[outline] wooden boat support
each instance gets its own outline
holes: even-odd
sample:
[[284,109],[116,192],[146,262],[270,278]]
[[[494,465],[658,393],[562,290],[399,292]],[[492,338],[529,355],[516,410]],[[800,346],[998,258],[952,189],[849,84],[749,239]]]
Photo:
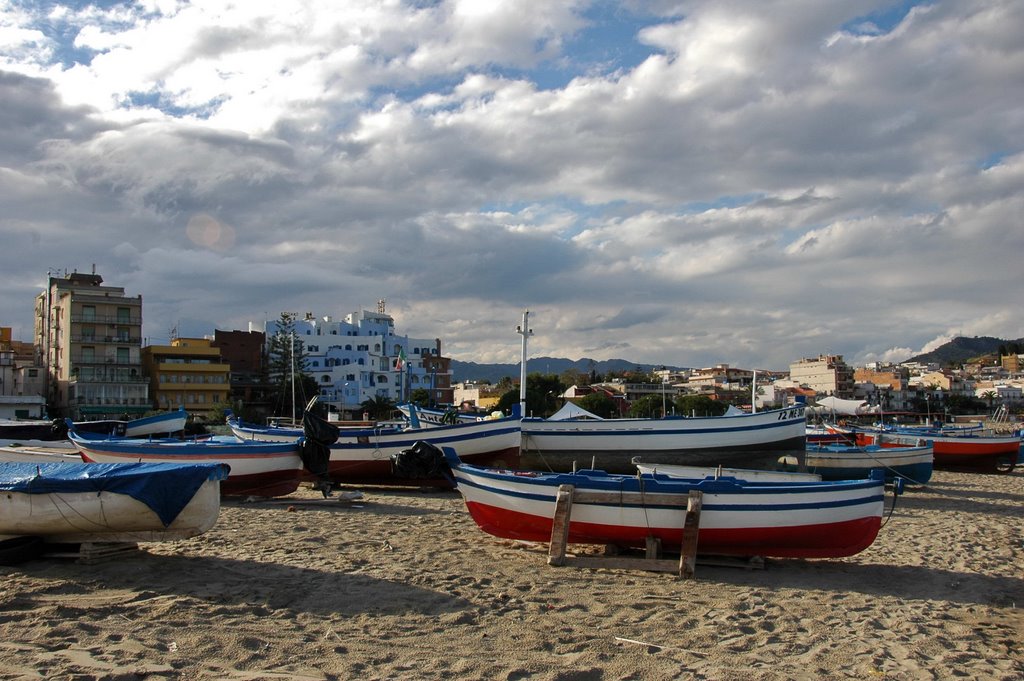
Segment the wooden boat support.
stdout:
[[577,491],[573,485],[559,485],[553,518],[548,560],[548,564],[554,566],[565,566],[568,561],[581,566],[626,568],[660,571],[677,571],[682,579],[695,579],[698,538],[703,492],[692,489],[686,498],[665,502],[666,505],[678,505],[681,510],[685,504],[685,517],[679,563],[660,559],[660,540],[655,537],[648,537],[646,556],[642,558],[607,557],[603,558],[585,557],[567,557],[566,553],[572,507],[574,503],[644,504],[644,494],[633,492],[609,492]]

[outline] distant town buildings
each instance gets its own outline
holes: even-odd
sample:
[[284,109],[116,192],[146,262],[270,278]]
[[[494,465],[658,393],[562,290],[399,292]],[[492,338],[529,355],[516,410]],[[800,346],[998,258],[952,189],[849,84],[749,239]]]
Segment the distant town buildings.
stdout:
[[[128,295],[122,287],[106,285],[94,269],[88,274],[48,275],[46,288],[36,297],[32,344],[12,339],[10,327],[0,327],[0,418],[70,417],[76,419],[122,418],[181,407],[202,419],[227,405],[266,415],[272,411],[269,354],[275,336],[286,332],[279,320],[265,322],[262,329],[220,330],[201,338],[171,338],[168,345],[142,345],[142,296]],[[623,414],[632,401],[649,396],[668,398],[690,393],[762,410],[827,396],[861,400],[886,412],[942,413],[958,400],[985,405],[990,409],[1020,408],[1024,402],[1024,354],[984,357],[955,369],[933,363],[870,364],[853,369],[840,355],[826,354],[794,361],[787,372],[758,371],[721,364],[693,370],[654,370],[650,384],[620,380],[571,386],[560,398],[575,399],[598,390],[615,399]],[[304,356],[304,372],[315,380],[321,402],[337,414],[358,418],[362,403],[374,400],[405,401],[417,396],[431,404],[490,410],[512,386],[470,382],[453,384],[450,359],[443,356],[441,339],[399,335],[382,299],[376,311],[352,312],[339,321],[310,314],[292,317],[290,329]]]

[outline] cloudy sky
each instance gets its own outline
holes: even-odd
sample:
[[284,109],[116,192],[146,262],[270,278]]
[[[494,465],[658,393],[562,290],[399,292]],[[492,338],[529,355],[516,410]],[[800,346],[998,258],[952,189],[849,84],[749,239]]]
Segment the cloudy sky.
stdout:
[[900,360],[959,335],[1024,338],[1024,284],[1024,4],[1018,0],[887,2],[879,0],[704,0],[660,1],[444,0],[51,2],[44,0],[0,0],[0,324],[31,341],[33,300],[50,272],[92,271],[144,301],[144,335],[152,342],[245,327],[288,311],[340,317],[385,299],[400,333],[443,340],[445,355],[470,362],[518,361],[521,340],[514,330],[525,308],[531,312],[530,354],[703,366],[720,363],[781,370],[800,357],[839,352],[849,361]]

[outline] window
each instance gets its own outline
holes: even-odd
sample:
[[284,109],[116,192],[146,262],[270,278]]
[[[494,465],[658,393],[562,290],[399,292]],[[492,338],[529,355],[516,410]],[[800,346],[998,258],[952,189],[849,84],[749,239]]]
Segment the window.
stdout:
[[126,364],[130,363],[130,349],[125,347],[117,347],[117,362],[120,364]]
[[96,310],[95,306],[91,305],[86,305],[82,307],[82,314],[83,320],[88,321],[96,321]]
[[125,324],[130,323],[130,308],[124,307],[118,307],[116,311],[117,315],[117,319],[118,323]]
[[331,382],[331,376],[327,374],[323,374],[321,378],[321,382],[326,384]]

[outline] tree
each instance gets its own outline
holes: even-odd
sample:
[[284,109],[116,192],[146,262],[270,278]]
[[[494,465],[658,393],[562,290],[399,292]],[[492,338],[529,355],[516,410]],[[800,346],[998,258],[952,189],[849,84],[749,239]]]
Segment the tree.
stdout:
[[391,418],[392,414],[395,409],[394,403],[387,397],[378,395],[364,401],[360,405],[361,410],[369,415],[371,419],[378,420],[385,420]]
[[988,390],[981,394],[980,397],[988,401],[988,406],[991,411],[993,406],[994,400],[998,398],[998,392],[993,390]]
[[612,418],[618,415],[616,401],[603,392],[595,392],[583,396],[575,401],[580,407],[594,414],[603,418]]
[[312,396],[320,392],[316,380],[306,374],[307,367],[303,341],[295,332],[296,314],[288,312],[282,312],[277,323],[277,331],[269,338],[268,365],[268,375],[274,397],[275,411],[276,415],[294,414],[298,416]]
[[538,416],[546,418],[555,412],[560,406],[559,400],[566,388],[557,375],[534,373],[527,376],[527,389],[526,393],[527,413],[523,416]]
[[655,418],[664,416],[662,397],[659,395],[644,395],[631,403],[629,411],[629,416],[637,418]]
[[413,403],[420,407],[426,407],[430,406],[431,400],[431,394],[428,389],[418,388],[411,391],[408,401]]
[[705,395],[683,395],[676,398],[674,402],[676,413],[685,416],[719,416],[725,413],[728,408],[728,406]]
[[[545,418],[559,409],[559,397],[565,391],[565,387],[560,381],[558,377],[552,374],[533,373],[527,376],[526,395],[526,413],[522,416],[531,416]],[[520,402],[519,389],[511,389],[502,394],[497,407],[506,413],[510,413],[513,406]]]
[[512,377],[508,376],[503,376],[498,382],[495,386],[496,389],[511,390],[516,384]]
[[573,368],[569,368],[562,372],[559,378],[562,384],[566,386],[570,386],[574,385],[581,386],[585,386],[590,384],[591,380],[590,374]]

